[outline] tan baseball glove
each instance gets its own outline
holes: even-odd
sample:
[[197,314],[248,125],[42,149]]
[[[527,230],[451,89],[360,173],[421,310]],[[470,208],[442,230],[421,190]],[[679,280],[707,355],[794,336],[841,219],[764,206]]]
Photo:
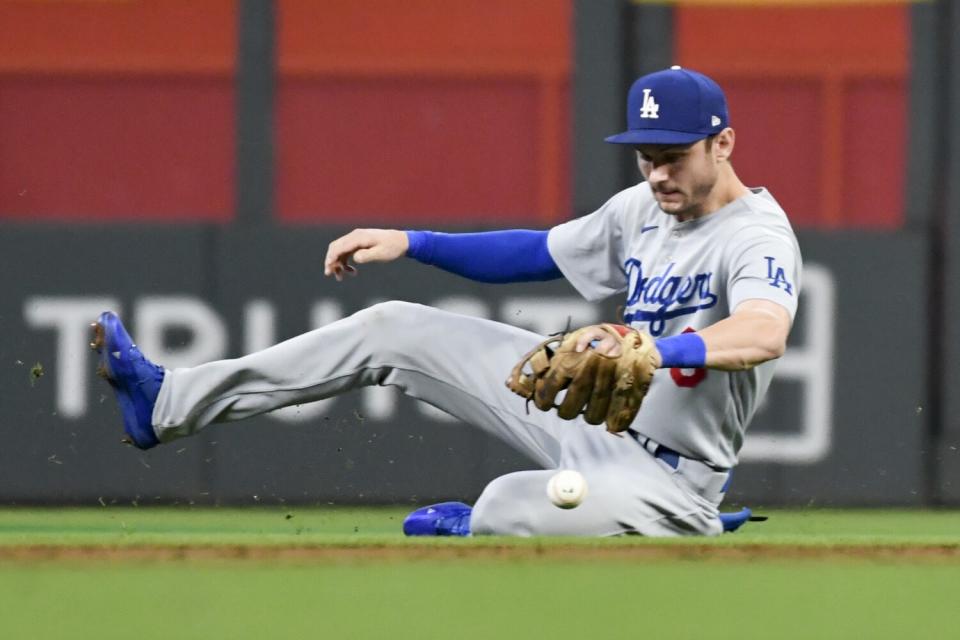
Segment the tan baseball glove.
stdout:
[[[560,418],[571,420],[582,414],[587,423],[598,425],[605,422],[607,431],[617,433],[627,429],[633,421],[649,388],[654,372],[661,364],[660,355],[650,335],[622,325],[605,324],[597,325],[620,343],[620,356],[603,355],[590,347],[578,354],[576,347],[579,337],[590,328],[585,328],[546,340],[523,357],[514,367],[507,381],[507,386],[518,395],[532,401],[539,410],[547,411],[556,408]],[[565,397],[556,405],[557,396],[565,390]]]

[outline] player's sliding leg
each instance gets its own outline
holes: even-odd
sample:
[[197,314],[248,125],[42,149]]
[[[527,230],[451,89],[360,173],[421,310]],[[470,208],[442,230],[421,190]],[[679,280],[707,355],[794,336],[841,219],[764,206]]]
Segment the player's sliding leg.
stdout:
[[[559,437],[569,425],[544,412],[527,413],[524,401],[505,388],[505,378],[518,357],[542,340],[542,336],[501,323],[453,314],[428,307],[400,302],[388,302],[366,309],[349,317],[242,358],[212,362],[197,367],[165,371],[152,411],[149,425],[134,424],[133,430],[125,417],[128,433],[152,431],[160,442],[195,433],[210,423],[240,420],[282,407],[311,402],[369,385],[392,385],[492,434],[549,468],[555,465],[560,453]],[[138,446],[152,446],[148,438],[134,438]],[[126,386],[138,388],[135,378]]]
[[[499,477],[489,484],[474,506],[470,522],[470,534],[475,535],[542,536],[610,536],[628,534],[658,537],[693,535],[718,535],[723,531],[717,513],[695,503],[674,484],[631,472],[616,474],[610,470],[600,467],[582,471],[590,487],[590,494],[577,508],[559,509],[547,498],[546,485],[555,470],[522,471]],[[631,479],[636,481],[630,485],[623,484]]]
[[558,468],[578,470],[583,476],[589,489],[586,498],[574,509],[560,509],[550,500],[546,486],[557,470],[515,472],[495,479],[484,490],[473,509],[461,503],[443,503],[415,510],[403,523],[406,535],[501,535],[604,536],[630,534],[649,536],[718,535],[729,526],[717,512],[728,474],[714,471],[698,462],[688,460],[675,467],[664,459],[658,459],[629,435],[617,436],[581,423],[567,423]]
[[517,472],[496,478],[484,490],[471,513],[470,532],[475,535],[504,535],[605,536],[627,534],[650,536],[717,535],[723,531],[716,504],[693,492],[670,467],[654,457],[629,436],[617,437],[598,429],[570,425],[559,467],[579,470],[589,486],[588,496],[574,509],[560,509],[548,499],[546,487],[555,470]]

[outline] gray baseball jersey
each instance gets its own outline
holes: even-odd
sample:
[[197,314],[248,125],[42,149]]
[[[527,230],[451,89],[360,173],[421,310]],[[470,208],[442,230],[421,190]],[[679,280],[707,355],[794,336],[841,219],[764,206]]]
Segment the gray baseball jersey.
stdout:
[[[563,274],[587,300],[596,301],[618,293],[627,293],[623,322],[647,331],[656,338],[704,328],[729,316],[741,301],[765,298],[783,306],[793,318],[796,311],[802,265],[798,243],[784,211],[765,189],[757,189],[703,218],[681,222],[660,210],[647,182],[619,192],[596,212],[551,229],[547,247]],[[772,378],[776,361],[770,361],[741,373],[716,370],[659,370],[632,429],[682,454],[721,468],[733,468],[747,427]]]

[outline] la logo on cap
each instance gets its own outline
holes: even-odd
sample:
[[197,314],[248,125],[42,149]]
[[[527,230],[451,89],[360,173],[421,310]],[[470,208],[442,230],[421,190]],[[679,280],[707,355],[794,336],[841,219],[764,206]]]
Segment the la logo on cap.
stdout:
[[659,117],[658,113],[660,106],[651,94],[651,89],[643,89],[643,93],[644,97],[640,113],[640,117],[643,118],[658,119]]

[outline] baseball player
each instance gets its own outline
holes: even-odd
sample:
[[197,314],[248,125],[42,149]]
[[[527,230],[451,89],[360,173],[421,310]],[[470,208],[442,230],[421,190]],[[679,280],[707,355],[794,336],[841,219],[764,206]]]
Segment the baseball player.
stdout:
[[[776,359],[783,354],[800,292],[801,259],[797,241],[783,210],[765,189],[744,187],[730,163],[735,143],[724,94],[714,80],[691,70],[674,67],[638,78],[628,95],[628,129],[606,141],[633,147],[644,181],[617,194],[593,213],[546,230],[516,230],[461,234],[375,229],[356,229],[328,245],[324,273],[340,280],[362,263],[391,261],[406,256],[481,282],[514,282],[565,278],[590,302],[624,294],[623,331],[642,330],[655,340],[657,368],[641,409],[626,431],[611,433],[578,417],[564,421],[553,411],[532,410],[503,384],[517,360],[545,338],[517,327],[404,302],[381,303],[339,321],[244,357],[170,371],[153,364],[137,349],[115,314],[104,312],[94,326],[101,373],[114,387],[130,442],[143,449],[194,434],[211,423],[236,421],[285,406],[319,400],[367,385],[390,385],[510,443],[544,468],[512,473],[490,481],[473,506],[446,502],[413,512],[405,525],[406,533],[445,535],[717,535],[724,530],[719,509],[749,423],[770,383]],[[559,510],[547,499],[545,484],[558,468],[578,470],[589,483],[589,496],[577,509]],[[620,346],[601,325],[579,333],[576,349],[616,356]]]

